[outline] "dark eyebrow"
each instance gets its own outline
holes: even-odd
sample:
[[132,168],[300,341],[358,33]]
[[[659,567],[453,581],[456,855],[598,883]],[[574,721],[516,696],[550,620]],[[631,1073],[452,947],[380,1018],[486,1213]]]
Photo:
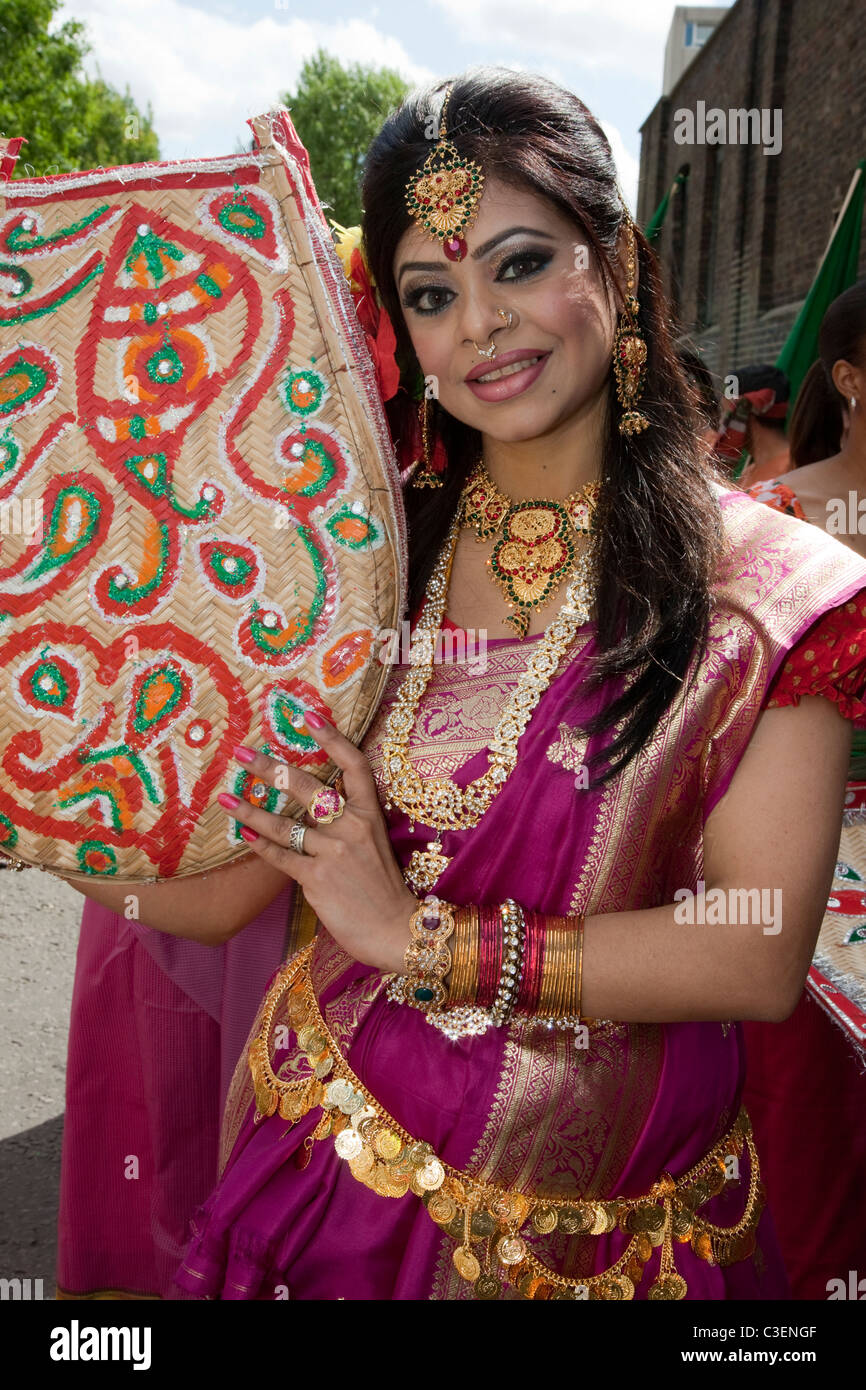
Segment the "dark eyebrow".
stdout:
[[[515,226],[496,235],[470,253],[473,259],[479,259],[486,255],[502,242],[518,234],[526,234],[535,236],[551,241],[557,239],[551,234],[534,228],[522,226]],[[447,264],[443,265],[443,261],[435,262],[413,262],[405,262],[399,273],[397,283],[401,280],[404,273],[410,270],[415,270],[435,273],[447,268]]]

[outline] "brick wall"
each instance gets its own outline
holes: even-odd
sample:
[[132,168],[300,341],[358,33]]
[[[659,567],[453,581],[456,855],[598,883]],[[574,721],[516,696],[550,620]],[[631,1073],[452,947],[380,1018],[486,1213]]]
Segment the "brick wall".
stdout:
[[[680,322],[719,374],[747,361],[774,360],[807,293],[857,162],[866,156],[866,20],[859,0],[738,0],[668,97],[660,100],[643,125],[637,219],[645,224],[683,163],[691,167],[681,208],[673,201],[656,247]],[[708,108],[782,108],[782,148],[778,155],[764,155],[760,144],[679,144],[673,139],[677,109],[697,110],[699,100]],[[859,270],[866,276],[866,221]]]

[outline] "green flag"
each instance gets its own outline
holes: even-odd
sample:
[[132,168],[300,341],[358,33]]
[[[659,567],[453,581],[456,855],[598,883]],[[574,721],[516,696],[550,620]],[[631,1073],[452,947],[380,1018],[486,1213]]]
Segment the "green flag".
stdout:
[[820,326],[826,310],[835,298],[856,281],[857,277],[866,181],[866,160],[862,160],[857,167],[819,268],[802,308],[777,359],[776,365],[788,374],[791,390],[790,401],[794,402],[805,374],[818,356],[818,338]]
[[[818,341],[820,326],[826,311],[835,298],[856,281],[857,277],[866,177],[866,159],[857,166],[819,267],[800,312],[780,352],[775,365],[787,373],[790,383],[790,400],[792,408],[805,375],[818,356]],[[744,450],[732,475],[735,481],[740,477],[749,456]]]
[[644,235],[651,244],[656,241],[660,233],[672,197],[685,182],[688,176],[688,167],[678,172],[671,186],[665,194],[652,217],[644,229]]

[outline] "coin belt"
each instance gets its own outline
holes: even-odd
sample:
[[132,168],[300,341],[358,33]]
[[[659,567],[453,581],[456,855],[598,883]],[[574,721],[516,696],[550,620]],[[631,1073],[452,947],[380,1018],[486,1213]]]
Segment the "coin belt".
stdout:
[[[437,1156],[431,1145],[412,1136],[380,1106],[343,1059],[318,1006],[309,969],[315,941],[283,965],[265,999],[260,1029],[249,1047],[249,1061],[255,1092],[256,1122],[277,1112],[292,1126],[317,1107],[323,1112],[307,1144],[330,1138],[355,1179],[384,1197],[401,1198],[411,1191],[423,1201],[431,1218],[458,1243],[453,1253],[454,1266],[480,1299],[498,1298],[504,1279],[527,1299],[630,1300],[656,1245],[662,1247],[659,1271],[647,1294],[650,1301],[683,1299],[688,1287],[675,1267],[673,1243],[689,1243],[697,1256],[711,1264],[727,1265],[749,1257],[754,1250],[756,1228],[766,1199],[748,1115],[743,1108],[726,1136],[678,1180],[665,1172],[643,1197],[604,1199],[546,1197],[502,1188],[450,1167]],[[601,1236],[617,1228],[631,1237],[620,1258],[600,1274],[568,1278],[545,1265],[520,1231],[548,1234],[557,1229],[568,1235]],[[725,1187],[730,1159],[746,1148],[751,1166],[744,1214],[732,1227],[720,1227],[699,1215],[697,1209]],[[287,1079],[274,1073],[270,1060],[270,1037],[277,1010],[284,999],[289,1024],[298,1041],[298,1060],[305,1059],[309,1070]]]

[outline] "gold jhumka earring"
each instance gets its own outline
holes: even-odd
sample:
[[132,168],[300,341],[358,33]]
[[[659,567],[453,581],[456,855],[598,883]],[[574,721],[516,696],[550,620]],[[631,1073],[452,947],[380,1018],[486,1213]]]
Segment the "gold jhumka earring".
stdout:
[[421,438],[420,457],[417,461],[411,485],[418,488],[427,487],[440,487],[444,485],[439,472],[435,471],[432,466],[432,455],[430,445],[430,424],[428,414],[429,397],[425,396],[418,406],[418,422]]
[[639,303],[634,294],[636,267],[636,242],[633,222],[626,212],[627,240],[627,279],[625,303],[615,334],[613,352],[613,364],[618,399],[623,409],[618,428],[621,434],[632,435],[646,429],[651,422],[635,407],[644,384],[648,348],[638,325]]

